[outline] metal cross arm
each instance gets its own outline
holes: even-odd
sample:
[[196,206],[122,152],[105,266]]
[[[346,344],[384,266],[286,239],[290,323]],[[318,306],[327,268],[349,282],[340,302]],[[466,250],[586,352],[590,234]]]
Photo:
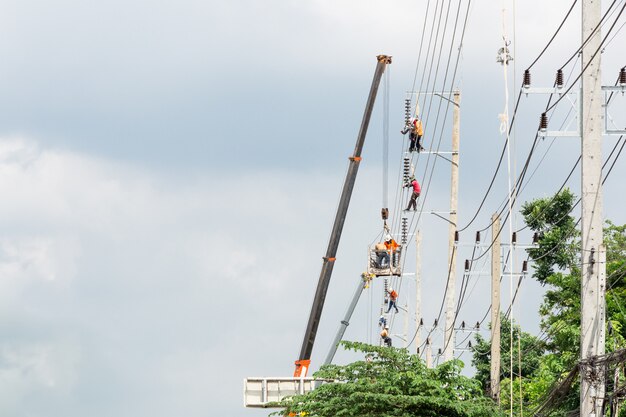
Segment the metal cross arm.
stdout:
[[[615,106],[613,98],[618,96],[623,107],[624,103],[624,94],[626,91],[626,85],[619,85],[617,86],[602,86],[602,90],[604,94],[603,104],[604,114],[604,135],[621,135],[626,134],[626,120],[623,119],[623,116],[626,112],[623,110],[618,112],[622,119],[618,120],[622,127],[617,124],[609,112],[612,103],[615,108]],[[610,122],[613,126],[608,126]]]
[[[544,88],[546,87],[524,87],[522,90],[526,95],[531,94],[551,94],[561,96],[564,94],[571,107],[570,111],[573,110],[576,116],[568,123],[564,130],[547,130],[547,127],[539,130],[539,136],[544,137],[580,137],[579,121],[580,119],[580,90],[570,90],[569,92],[565,92],[562,88],[558,87]],[[576,120],[576,130],[567,130]]]

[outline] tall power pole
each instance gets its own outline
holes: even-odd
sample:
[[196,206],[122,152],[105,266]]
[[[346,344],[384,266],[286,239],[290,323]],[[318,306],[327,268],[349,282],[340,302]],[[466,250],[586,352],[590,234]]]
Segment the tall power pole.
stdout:
[[492,234],[491,257],[491,287],[492,291],[491,306],[491,357],[490,380],[490,395],[499,405],[500,395],[500,358],[501,336],[500,332],[501,328],[500,317],[500,288],[501,266],[500,224],[499,214],[495,213],[492,217]]
[[447,361],[453,359],[454,355],[455,337],[455,308],[456,262],[455,233],[457,229],[457,214],[459,159],[460,125],[460,91],[453,92],[454,102],[452,140],[451,193],[449,223],[449,248],[448,265],[449,271],[448,286],[446,294],[446,318],[445,327],[444,360]]
[[415,309],[416,327],[416,332],[415,341],[416,351],[418,351],[420,347],[421,343],[421,339],[420,334],[421,330],[420,323],[422,322],[421,309],[421,254],[420,256],[421,248],[421,234],[418,228],[415,234],[416,242],[416,270],[415,274],[416,282],[416,305]]
[[[600,57],[601,35],[600,30],[601,0],[582,0],[582,70],[581,129],[582,137],[581,182],[582,204],[581,233],[582,246],[581,257],[581,359],[584,363],[588,358],[604,354],[605,350],[604,334],[605,320],[605,284],[606,276],[605,253],[603,237],[602,160],[601,148],[603,121]],[[594,364],[586,364],[581,369],[580,416],[585,417],[602,415],[601,405],[604,397],[604,376],[600,365]]]

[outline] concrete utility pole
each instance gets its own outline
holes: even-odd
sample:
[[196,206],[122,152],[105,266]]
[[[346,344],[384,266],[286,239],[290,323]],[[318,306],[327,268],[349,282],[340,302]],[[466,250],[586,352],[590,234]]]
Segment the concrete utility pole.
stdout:
[[499,405],[500,401],[500,367],[501,357],[500,353],[501,341],[500,329],[501,325],[500,320],[500,288],[501,266],[500,224],[499,214],[495,213],[492,217],[492,235],[491,258],[491,286],[492,290],[491,307],[491,357],[490,380],[490,395]]
[[[599,27],[601,12],[601,0],[582,0],[582,43],[587,41],[582,50],[582,90],[581,145],[582,149],[581,170],[582,211],[581,232],[582,247],[581,258],[581,361],[605,353],[605,282],[606,278],[605,249],[603,243],[602,155],[601,151],[603,119],[600,58],[601,32]],[[580,417],[602,416],[601,406],[604,398],[604,367],[600,365],[586,365],[581,370]],[[597,26],[597,31],[592,33]]]
[[446,294],[446,312],[444,354],[444,362],[454,358],[455,334],[455,308],[456,264],[455,235],[457,228],[457,214],[458,188],[459,154],[460,130],[460,92],[456,90],[453,94],[454,98],[453,126],[452,133],[452,153],[451,176],[451,193],[450,206],[449,229],[449,254],[448,259],[449,273],[448,286]]
[[420,254],[421,248],[421,234],[418,229],[415,234],[416,242],[416,270],[415,274],[416,282],[416,305],[415,309],[416,325],[416,334],[415,341],[416,351],[418,350],[421,344],[420,331],[421,333],[420,322],[422,321],[421,312],[421,258]]

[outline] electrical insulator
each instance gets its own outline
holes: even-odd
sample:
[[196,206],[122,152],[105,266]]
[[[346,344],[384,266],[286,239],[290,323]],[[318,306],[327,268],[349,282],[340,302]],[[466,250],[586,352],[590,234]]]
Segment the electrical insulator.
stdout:
[[562,69],[558,69],[557,71],[556,80],[556,87],[560,89],[563,87],[563,73]]
[[426,345],[430,345],[431,341],[430,338],[427,338],[426,341]]
[[411,167],[410,161],[410,157],[406,155],[403,159],[403,180],[405,184],[409,184],[410,174],[410,165]]
[[406,245],[408,238],[408,219],[405,217],[403,217],[402,219],[401,230],[402,228],[401,243],[404,245]]
[[527,262],[528,261],[524,260],[522,266],[522,272],[525,273],[527,272]]
[[512,243],[515,244],[517,243],[517,237],[516,232],[513,232],[512,237]]
[[477,231],[476,233],[476,237],[475,241],[476,243],[480,243],[480,231]]
[[434,323],[434,327],[437,327],[438,323],[438,319],[435,319]]
[[441,355],[442,353],[442,349],[440,348],[438,348],[438,355]]
[[384,279],[384,287],[385,297],[388,292],[388,279],[386,276]]
[[477,321],[475,327],[475,329],[480,329],[480,322]]
[[589,263],[593,266],[595,263],[596,262],[594,256],[595,252],[595,248],[592,247],[591,250],[589,261]]
[[469,341],[468,342],[468,348],[472,348],[472,344],[471,340]]
[[389,213],[388,208],[382,208],[381,211],[381,216],[383,220],[387,220],[388,219],[388,215]]
[[523,87],[526,88],[530,88],[531,80],[531,75],[529,70],[527,68],[524,72],[523,81]]
[[470,267],[470,263],[468,259],[466,259],[465,262],[465,270],[466,272],[469,271]]
[[423,319],[420,319],[420,324],[418,325],[423,326]]
[[405,101],[405,124],[408,124],[410,120],[411,112],[411,100],[410,98],[406,98]]
[[465,323],[463,320],[461,324],[461,329],[465,329]]
[[533,235],[533,244],[538,244],[539,239],[539,235],[536,231]]
[[620,68],[619,81],[620,86],[625,87],[626,87],[626,67]]
[[454,237],[455,244],[458,243],[459,239],[459,234],[458,229],[456,232],[455,230]]
[[545,112],[541,114],[540,125],[540,129],[542,132],[546,132],[548,127],[548,118],[546,113]]

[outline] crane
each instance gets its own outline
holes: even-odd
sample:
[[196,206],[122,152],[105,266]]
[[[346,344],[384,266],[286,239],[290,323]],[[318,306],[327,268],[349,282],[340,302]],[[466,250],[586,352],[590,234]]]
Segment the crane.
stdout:
[[344,183],[332,230],[327,249],[323,262],[307,325],[302,344],[299,358],[295,363],[294,377],[306,377],[310,364],[310,360],[330,280],[343,227],[361,159],[361,154],[381,78],[386,68],[391,62],[391,56],[383,55],[377,55],[377,64],[356,143],[353,155],[349,157],[349,166]]

